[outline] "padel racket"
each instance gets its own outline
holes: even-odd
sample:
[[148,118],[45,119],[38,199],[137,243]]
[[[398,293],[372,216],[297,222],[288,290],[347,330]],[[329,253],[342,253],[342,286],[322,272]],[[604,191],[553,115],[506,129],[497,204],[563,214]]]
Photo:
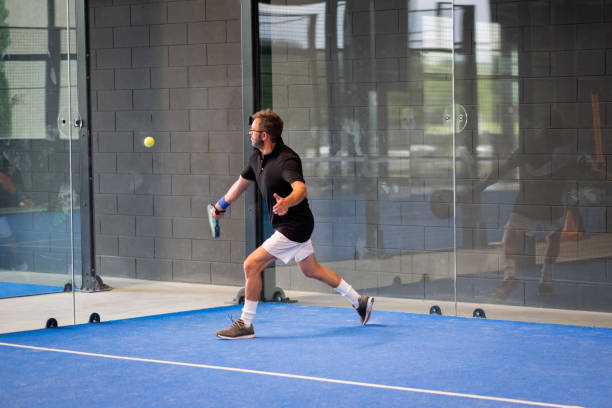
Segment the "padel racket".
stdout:
[[219,221],[212,216],[212,210],[216,211],[211,203],[207,207],[207,213],[211,232],[211,236],[215,239],[217,239],[220,235],[220,228]]

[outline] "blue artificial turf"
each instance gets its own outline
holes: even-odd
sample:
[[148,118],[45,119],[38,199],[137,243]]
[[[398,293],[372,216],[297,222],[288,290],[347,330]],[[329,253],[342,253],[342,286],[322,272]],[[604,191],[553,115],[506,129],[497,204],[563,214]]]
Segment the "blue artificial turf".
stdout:
[[[228,314],[240,315],[239,306],[0,335],[0,342],[103,354],[264,371],[395,386],[589,407],[607,407],[612,399],[612,330],[603,329],[375,311],[369,324],[361,327],[355,311],[347,309],[280,304],[260,304],[255,322],[256,339],[235,341],[215,338],[214,332],[229,325]],[[82,406],[85,402],[88,407],[223,406],[353,407],[358,405],[396,407],[509,407],[530,405],[316,381],[241,372],[41,351],[0,346],[0,392],[7,407],[38,406],[53,407]]]
[[46,285],[30,284],[26,283],[4,282],[0,282],[0,298],[4,298],[13,297],[43,294],[61,292],[63,291],[63,287]]

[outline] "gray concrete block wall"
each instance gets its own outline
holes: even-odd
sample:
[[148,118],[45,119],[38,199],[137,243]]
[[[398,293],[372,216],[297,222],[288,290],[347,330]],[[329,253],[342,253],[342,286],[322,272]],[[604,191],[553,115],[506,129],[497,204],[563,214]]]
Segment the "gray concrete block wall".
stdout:
[[[242,168],[241,102],[240,1],[162,1],[150,2],[117,0],[111,1],[94,0],[89,2],[90,72],[92,118],[96,247],[96,263],[102,276],[117,276],[144,279],[243,285],[242,266],[244,254],[244,218],[242,201],[235,204],[222,222],[222,237],[216,241],[211,239],[204,207],[226,190]],[[147,135],[156,138],[155,146],[149,150],[141,144]]]

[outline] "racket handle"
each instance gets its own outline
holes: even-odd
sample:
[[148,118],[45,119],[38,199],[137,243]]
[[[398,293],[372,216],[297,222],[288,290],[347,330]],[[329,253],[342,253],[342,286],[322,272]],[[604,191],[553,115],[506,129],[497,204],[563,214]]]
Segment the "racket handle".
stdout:
[[214,218],[213,219],[212,212],[214,209],[213,205],[211,204],[207,205],[208,218],[211,230],[211,234],[214,239],[217,239],[220,235],[220,229],[219,220]]

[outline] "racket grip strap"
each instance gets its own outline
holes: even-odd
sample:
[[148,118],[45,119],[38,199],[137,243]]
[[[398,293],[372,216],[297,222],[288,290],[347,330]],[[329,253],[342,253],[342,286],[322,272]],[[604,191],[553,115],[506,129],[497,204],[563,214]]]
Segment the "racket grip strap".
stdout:
[[212,203],[210,204],[215,213],[215,215],[218,215],[226,212],[226,210],[221,210],[217,209],[215,204]]

